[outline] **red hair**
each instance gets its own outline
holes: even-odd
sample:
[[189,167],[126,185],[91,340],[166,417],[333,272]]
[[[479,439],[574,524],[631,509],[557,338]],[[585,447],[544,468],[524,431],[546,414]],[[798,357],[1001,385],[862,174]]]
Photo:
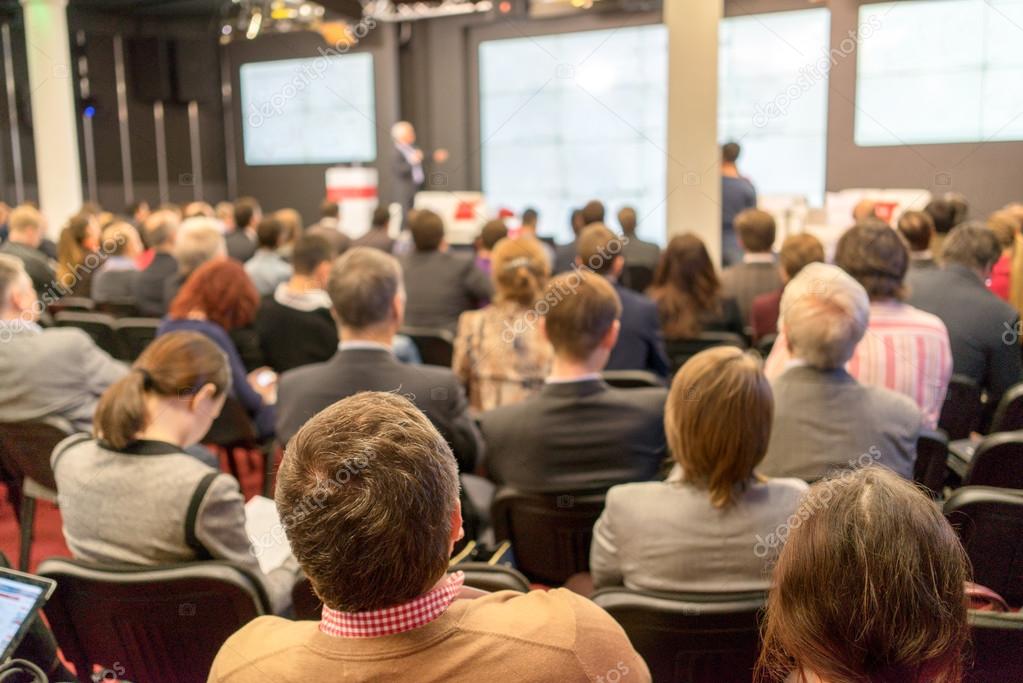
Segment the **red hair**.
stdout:
[[248,325],[254,320],[259,303],[259,294],[241,264],[233,260],[227,259],[207,262],[194,271],[188,278],[170,305],[169,315],[171,319],[186,319],[194,311],[201,311],[208,320],[219,325],[227,331]]

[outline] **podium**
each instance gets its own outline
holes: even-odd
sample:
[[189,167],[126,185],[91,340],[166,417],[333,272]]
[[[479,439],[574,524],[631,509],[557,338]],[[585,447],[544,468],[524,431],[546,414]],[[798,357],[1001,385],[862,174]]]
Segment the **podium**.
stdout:
[[454,245],[473,245],[488,217],[486,202],[482,193],[469,191],[421,191],[416,194],[414,200],[414,209],[419,210],[426,209],[438,214],[443,220],[445,227],[445,238],[448,243]]
[[327,169],[325,179],[327,200],[339,203],[340,213],[340,221],[339,230],[353,239],[360,237],[370,230],[373,213],[378,203],[378,173],[375,168],[339,166]]

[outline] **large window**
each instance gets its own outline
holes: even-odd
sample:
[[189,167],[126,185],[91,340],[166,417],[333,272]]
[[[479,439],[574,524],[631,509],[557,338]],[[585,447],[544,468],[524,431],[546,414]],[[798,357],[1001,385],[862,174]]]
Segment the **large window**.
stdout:
[[[505,207],[518,212],[530,205],[540,210],[540,231],[563,241],[571,240],[570,212],[594,197],[604,200],[610,214],[625,204],[635,207],[640,218],[639,234],[642,238],[663,243],[665,232],[667,69],[666,29],[659,25],[486,41],[479,47],[480,122],[482,185],[491,208]],[[612,216],[607,222],[617,228]]]
[[732,17],[722,20],[719,36],[719,140],[739,142],[743,149],[739,164],[741,172],[752,180],[761,194],[795,194],[805,196],[812,205],[822,206],[825,184],[826,133],[828,78],[833,56],[829,51],[829,10],[822,8]]
[[860,9],[860,25],[874,28],[859,46],[856,102],[855,143],[863,146],[990,141],[1023,139],[1023,4],[1023,0],[917,0],[904,2],[863,5]]

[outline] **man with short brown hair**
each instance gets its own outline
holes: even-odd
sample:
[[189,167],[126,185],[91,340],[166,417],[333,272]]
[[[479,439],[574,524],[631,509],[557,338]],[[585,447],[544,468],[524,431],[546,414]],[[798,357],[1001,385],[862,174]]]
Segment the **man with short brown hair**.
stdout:
[[554,360],[546,383],[538,395],[519,404],[505,406],[483,413],[479,419],[487,447],[487,466],[492,480],[527,492],[552,493],[603,491],[615,484],[655,478],[665,454],[663,411],[667,392],[661,388],[613,389],[600,376],[619,337],[622,307],[614,287],[600,275],[580,270],[551,279],[537,308],[540,328],[554,349]]
[[898,232],[904,237],[910,248],[910,268],[936,268],[937,264],[931,247],[931,243],[935,232],[934,222],[929,213],[922,211],[906,211],[900,217],[897,224]]
[[823,245],[816,237],[808,233],[798,233],[785,239],[780,250],[778,272],[783,285],[776,290],[756,296],[751,304],[750,322],[755,342],[768,335],[777,334],[780,311],[780,302],[784,285],[799,273],[809,263],[826,261]]
[[777,271],[775,255],[772,250],[776,235],[775,221],[771,214],[753,207],[742,211],[734,218],[734,227],[741,245],[744,251],[741,262],[730,266],[723,271],[721,276],[722,296],[736,299],[744,325],[749,325],[753,299],[761,294],[778,290],[782,283]]
[[273,680],[338,680],[495,681],[588,683],[614,672],[624,681],[650,682],[649,670],[612,617],[591,602],[565,589],[520,594],[509,590],[491,594],[463,587],[462,573],[446,573],[452,548],[463,535],[457,469],[450,450],[438,431],[407,399],[392,393],[367,392],[337,402],[310,419],[290,443],[278,475],[276,501],[292,550],[324,605],[321,621],[291,621],[267,615],[250,622],[224,644],[208,678],[213,683],[240,683]]

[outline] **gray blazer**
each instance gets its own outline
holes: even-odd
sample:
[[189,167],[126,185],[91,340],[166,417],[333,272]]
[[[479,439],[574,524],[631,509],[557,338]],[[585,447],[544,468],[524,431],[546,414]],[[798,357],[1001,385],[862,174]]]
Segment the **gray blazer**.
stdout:
[[471,256],[438,251],[426,252],[412,252],[401,258],[407,301],[404,322],[409,326],[441,328],[456,332],[458,319],[462,312],[476,307],[491,296],[492,288],[489,278],[477,268]]
[[953,372],[971,377],[989,394],[989,401],[996,402],[1007,389],[1021,381],[1020,319],[1016,310],[988,290],[975,273],[962,266],[951,264],[943,268],[911,268],[906,280],[910,290],[909,304],[942,318],[948,330],[953,358]]
[[91,431],[93,416],[99,397],[107,387],[125,375],[129,368],[99,348],[85,332],[71,327],[43,329],[34,324],[7,324],[0,328],[0,376],[0,421],[9,422],[33,420],[49,416],[58,416],[67,420],[79,431]]
[[782,286],[781,280],[777,265],[773,263],[740,263],[725,269],[722,274],[722,296],[734,298],[738,304],[740,313],[744,326],[749,326],[753,299],[762,294],[779,290]]
[[712,506],[708,492],[680,481],[677,470],[667,482],[648,482],[619,485],[609,489],[604,510],[595,526],[590,565],[596,587],[623,585],[634,590],[682,592],[767,590],[770,583],[770,570],[781,548],[785,527],[809,485],[798,479],[772,479],[765,483],[751,481],[734,505],[723,509]]
[[772,381],[776,411],[768,451],[758,469],[759,474],[770,477],[797,477],[811,482],[837,470],[874,464],[885,466],[906,478],[912,479],[922,415],[914,401],[906,396],[884,388],[860,384],[843,369],[824,371],[806,366],[794,366]]

